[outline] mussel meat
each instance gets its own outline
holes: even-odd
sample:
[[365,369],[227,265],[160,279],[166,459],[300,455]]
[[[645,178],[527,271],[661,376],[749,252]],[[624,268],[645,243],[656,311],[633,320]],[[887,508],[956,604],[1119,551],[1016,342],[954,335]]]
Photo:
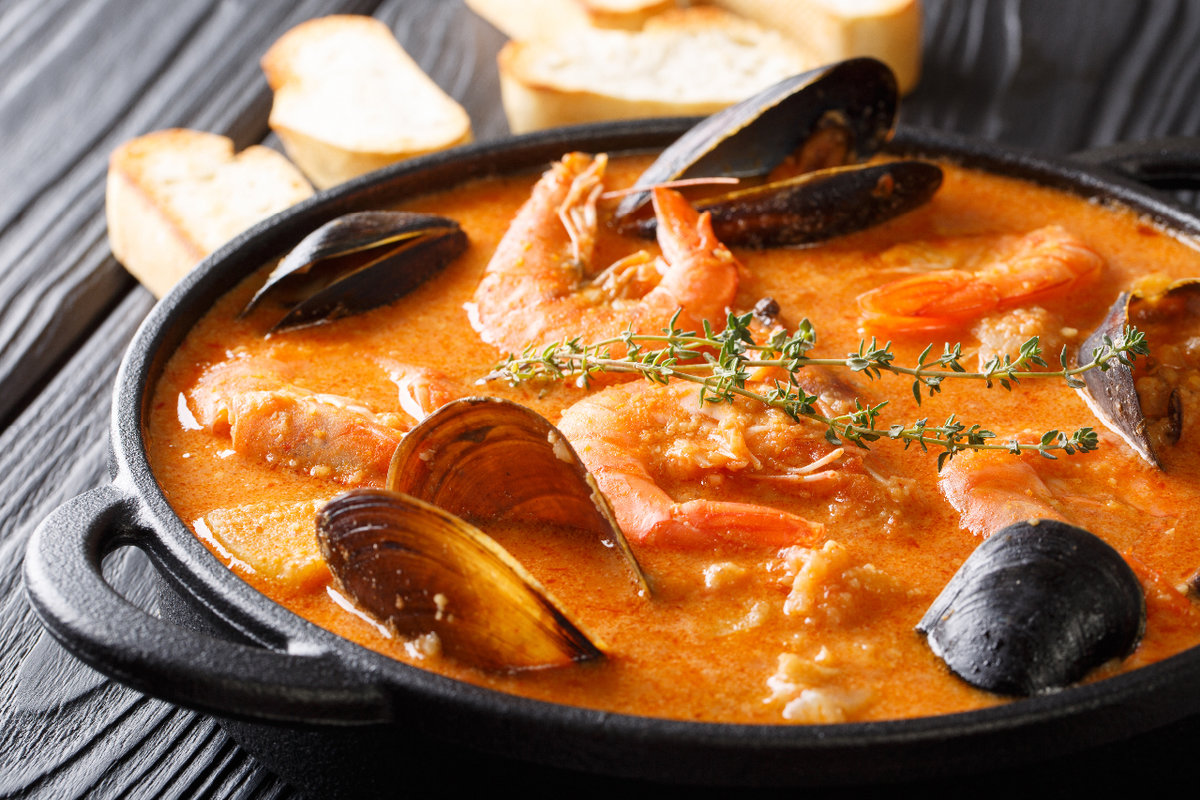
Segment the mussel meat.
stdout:
[[436,632],[443,653],[460,661],[493,670],[514,670],[562,665],[602,657],[602,650],[561,612],[544,588],[508,553],[478,529],[452,514],[409,496],[385,490],[356,489],[332,499],[317,518],[318,544],[341,590],[354,599],[359,606],[400,635],[417,636]]
[[907,211],[927,201],[941,184],[941,170],[934,165],[915,162],[873,168],[866,176],[856,175],[856,168],[833,169],[863,162],[877,152],[893,132],[898,100],[895,77],[887,66],[871,58],[858,58],[816,69],[787,79],[701,122],[668,147],[636,181],[635,189],[619,203],[613,218],[619,230],[652,235],[655,223],[648,211],[649,188],[669,181],[720,176],[741,178],[753,183],[764,179],[790,156],[789,170],[802,176],[712,198],[698,198],[696,188],[686,192],[700,209],[712,211],[717,235],[726,244],[758,247],[805,244],[862,229]]
[[640,592],[649,593],[647,581],[603,494],[565,437],[553,425],[528,407],[494,397],[473,397],[450,402],[423,420],[407,434],[393,456],[386,486],[472,520],[515,520],[584,529],[618,552],[628,565]]
[[[1098,328],[1081,343],[1077,357],[1078,362],[1090,360],[1097,349],[1121,337],[1132,323],[1145,335],[1158,357],[1148,358],[1137,369],[1114,360],[1105,370],[1094,369],[1082,375],[1085,386],[1078,391],[1102,423],[1128,443],[1148,464],[1162,469],[1159,447],[1176,444],[1182,432],[1184,404],[1178,387],[1186,382],[1179,380],[1179,369],[1200,369],[1200,359],[1189,355],[1196,347],[1190,343],[1200,331],[1200,280],[1184,279],[1168,285],[1121,292]],[[1156,389],[1149,398],[1142,396],[1151,385]],[[1166,353],[1175,353],[1170,363],[1163,362]]]
[[1083,678],[1087,673],[1109,660],[1130,655],[1140,639],[1145,623],[1145,599],[1138,579],[1117,551],[1090,532],[1063,522],[1043,519],[1017,522],[996,532],[973,551],[917,625],[932,649],[956,675],[974,686],[1004,695],[1025,696],[1062,688]]
[[244,316],[268,300],[286,308],[286,314],[270,328],[279,331],[330,321],[385,305],[408,293],[443,268],[466,249],[468,239],[457,222],[437,215],[384,211],[350,213],[330,221],[307,236],[283,258],[242,312]]

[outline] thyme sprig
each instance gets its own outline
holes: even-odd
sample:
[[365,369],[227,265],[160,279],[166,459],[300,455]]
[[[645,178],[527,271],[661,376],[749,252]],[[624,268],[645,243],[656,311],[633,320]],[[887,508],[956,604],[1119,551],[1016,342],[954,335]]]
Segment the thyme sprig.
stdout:
[[[912,378],[912,394],[920,406],[924,390],[932,398],[947,380],[973,380],[1010,390],[1025,379],[1061,378],[1071,389],[1085,386],[1079,375],[1095,369],[1106,371],[1116,364],[1132,365],[1137,356],[1149,353],[1143,333],[1129,326],[1094,349],[1088,362],[1070,368],[1065,346],[1059,355],[1060,370],[1049,370],[1038,337],[1027,339],[1015,355],[996,355],[974,372],[964,367],[961,345],[945,345],[940,355],[933,355],[933,344],[924,349],[913,366],[898,364],[890,342],[881,346],[874,337],[843,358],[809,356],[816,343],[816,330],[809,320],[802,320],[795,331],[777,330],[762,344],[755,342],[751,329],[753,314],[729,315],[723,330],[716,333],[706,319],[700,333],[678,329],[676,315],[662,334],[637,334],[629,330],[613,338],[587,344],[579,337],[525,350],[500,362],[486,378],[505,380],[513,384],[572,378],[587,387],[599,373],[636,373],[653,382],[686,381],[699,385],[699,402],[722,403],[743,397],[780,410],[796,421],[806,419],[825,426],[827,439],[834,444],[849,442],[864,448],[885,437],[903,441],[906,448],[915,444],[925,451],[939,448],[938,469],[961,450],[1002,450],[1016,454],[1031,449],[1048,458],[1095,450],[1099,444],[1097,432],[1088,426],[1069,433],[1050,429],[1033,442],[1005,439],[977,424],[966,425],[951,413],[941,425],[931,425],[927,417],[905,425],[881,426],[881,413],[888,401],[866,406],[856,399],[854,411],[827,417],[817,407],[817,396],[806,394],[796,377],[806,367],[844,368],[874,380],[886,373]],[[775,367],[784,374],[764,390],[746,388],[754,370]]]

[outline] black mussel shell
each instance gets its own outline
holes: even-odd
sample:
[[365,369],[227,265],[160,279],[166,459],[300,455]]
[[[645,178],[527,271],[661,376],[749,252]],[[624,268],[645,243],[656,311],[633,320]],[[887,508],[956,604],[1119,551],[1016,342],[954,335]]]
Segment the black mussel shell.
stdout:
[[486,669],[506,671],[557,666],[602,657],[602,650],[561,612],[549,593],[502,548],[475,527],[445,511],[411,497],[386,490],[358,489],[337,496],[322,509],[317,520],[317,542],[340,589],[362,609],[397,633],[412,637],[435,633],[442,653],[459,661]]
[[1107,660],[1128,656],[1140,639],[1145,623],[1145,602],[1140,583],[1124,559],[1109,545],[1082,528],[1053,520],[1032,520],[1010,524],[983,542],[963,564],[918,624],[917,630],[927,635],[928,645],[958,677],[977,687],[1004,695],[1023,696],[1059,689],[1079,680]]
[[587,531],[623,557],[639,590],[648,595],[648,583],[602,492],[568,441],[552,424],[528,407],[494,397],[470,397],[450,402],[426,417],[405,436],[392,458],[386,488],[409,495],[468,519],[480,521],[513,519],[573,527]]
[[[934,164],[920,161],[899,161],[866,167],[837,167],[805,173],[794,178],[706,199],[697,203],[697,210],[710,212],[714,231],[720,241],[728,245],[758,248],[811,244],[871,227],[912,210],[926,203],[942,184],[942,170]],[[639,231],[646,236],[654,236],[657,221],[652,218],[640,222]]]
[[[1113,361],[1107,370],[1094,369],[1082,375],[1085,386],[1078,390],[1091,409],[1105,426],[1116,433],[1150,465],[1162,470],[1162,464],[1149,432],[1149,426],[1130,366]],[[1150,320],[1168,331],[1181,317],[1194,317],[1200,314],[1200,279],[1183,279],[1170,284],[1160,292],[1122,292],[1110,308],[1101,324],[1080,346],[1076,360],[1081,363],[1092,360],[1094,350],[1122,335],[1133,322]],[[1183,422],[1183,409],[1178,394],[1173,392],[1169,398],[1161,443],[1172,444],[1179,439]],[[1147,337],[1151,347],[1162,343],[1157,331]],[[1138,323],[1139,329],[1145,328],[1144,324]]]
[[[1153,466],[1162,469],[1147,429],[1147,423],[1135,385],[1131,366],[1113,361],[1106,370],[1092,369],[1082,375],[1084,386],[1077,390],[1092,411],[1105,426],[1120,436],[1136,453]],[[1121,333],[1128,325],[1128,308],[1132,295],[1128,292],[1121,292],[1099,327],[1078,347],[1077,362],[1084,363],[1092,360],[1092,354]]]
[[750,178],[763,177],[790,155],[796,154],[807,169],[824,168],[863,161],[873,155],[891,135],[899,102],[895,76],[887,66],[873,58],[857,58],[812,70],[786,79],[741,102],[703,120],[665,150],[639,178],[634,187],[648,189],[627,195],[618,206],[613,219],[619,228],[630,230],[649,202],[649,188],[676,179],[721,176]]
[[456,221],[435,215],[384,211],[350,213],[332,220],[308,235],[284,257],[242,312],[243,316],[268,300],[288,309],[271,330],[285,330],[330,321],[385,305],[411,291],[439,271],[465,250],[468,238]]

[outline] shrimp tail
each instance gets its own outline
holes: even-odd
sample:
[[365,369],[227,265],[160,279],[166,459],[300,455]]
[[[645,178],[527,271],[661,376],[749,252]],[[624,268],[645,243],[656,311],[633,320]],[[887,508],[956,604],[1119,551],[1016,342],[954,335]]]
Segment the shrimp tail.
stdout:
[[876,330],[899,331],[916,333],[938,331],[984,315],[996,309],[1000,303],[999,293],[993,286],[968,273],[958,270],[944,270],[938,272],[916,275],[901,279],[864,293],[858,298],[866,326]]
[[790,513],[764,506],[744,503],[704,500],[694,500],[672,505],[669,517],[651,528],[645,537],[647,543],[667,544],[679,547],[711,547],[715,542],[722,541],[745,545],[766,545],[778,547],[797,545],[811,545],[823,535],[824,526]]
[[1017,237],[994,237],[991,250],[983,258],[979,267],[971,272],[955,268],[945,268],[892,281],[862,294],[858,298],[865,328],[888,334],[928,333],[959,327],[988,314],[1064,297],[1097,276],[1104,268],[1104,258],[1061,227],[1051,225]]

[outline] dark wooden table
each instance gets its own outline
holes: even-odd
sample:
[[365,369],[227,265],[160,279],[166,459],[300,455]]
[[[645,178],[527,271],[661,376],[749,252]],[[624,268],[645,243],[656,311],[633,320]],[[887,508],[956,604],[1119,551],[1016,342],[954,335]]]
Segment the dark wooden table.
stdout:
[[[469,110],[478,140],[506,135],[494,59],[504,37],[456,0],[188,0],[5,0],[0,6],[0,561],[0,797],[293,797],[296,793],[231,741],[213,719],[130,691],[78,663],[41,631],[19,583],[23,549],[32,529],[57,504],[106,480],[106,440],[111,387],[123,349],[154,300],[115,264],[107,245],[103,208],[107,155],[121,141],[154,129],[179,126],[225,133],[240,147],[263,140],[274,145],[266,124],[271,97],[256,61],[278,35],[306,18],[334,12],[371,13],[389,24],[422,68]],[[926,1],[924,78],[903,109],[902,121],[1056,154],[1129,139],[1200,133],[1200,54],[1200,4],[1182,0]],[[1030,770],[981,776],[969,784],[977,792],[1037,783],[1075,789],[1143,779],[1145,789],[1192,761],[1200,740],[1200,720],[1190,719],[1161,732]],[[111,558],[110,577],[131,599],[153,608],[151,569],[144,557],[132,551]],[[492,764],[486,780],[538,788],[542,772],[517,764]],[[560,774],[554,781],[583,793],[610,792],[627,784]],[[398,771],[440,769],[446,764],[406,765],[398,753]],[[457,774],[472,770],[451,752]]]

